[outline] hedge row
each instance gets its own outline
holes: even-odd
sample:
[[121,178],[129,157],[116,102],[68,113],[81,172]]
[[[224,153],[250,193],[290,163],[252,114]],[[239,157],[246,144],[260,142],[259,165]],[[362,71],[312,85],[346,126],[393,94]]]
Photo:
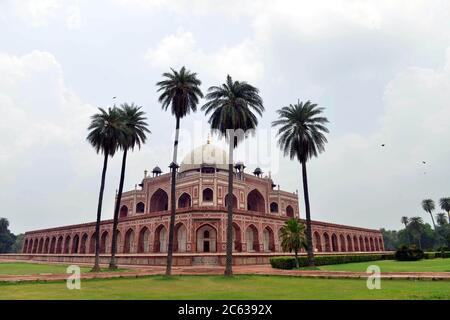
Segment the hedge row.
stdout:
[[447,252],[425,252],[424,254],[424,258],[426,259],[443,258],[450,258],[450,251],[445,251]]
[[[316,266],[349,263],[382,260],[389,260],[394,259],[394,254],[369,254],[367,255],[336,255],[316,256],[314,257]],[[269,260],[273,268],[284,269],[291,269],[295,268],[295,257],[274,257]],[[308,266],[307,256],[302,256],[298,258],[300,267],[304,267]]]

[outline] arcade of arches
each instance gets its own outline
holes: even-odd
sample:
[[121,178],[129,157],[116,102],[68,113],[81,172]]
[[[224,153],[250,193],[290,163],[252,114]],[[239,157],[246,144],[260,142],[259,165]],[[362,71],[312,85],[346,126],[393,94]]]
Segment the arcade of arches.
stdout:
[[[313,244],[315,252],[362,252],[383,251],[384,247],[381,235],[364,233],[350,229],[347,233],[316,230],[313,224]],[[82,232],[60,235],[37,237],[26,237],[22,252],[33,254],[93,254],[95,249],[95,233]],[[254,253],[275,252],[281,251],[280,239],[279,239],[281,224],[277,226],[247,224],[233,222],[233,251]],[[117,235],[118,241],[118,252],[123,254],[136,253],[146,254],[167,252],[168,240],[168,225],[160,224],[155,227],[153,233],[151,226],[143,226],[119,230]],[[174,251],[180,253],[186,252],[209,253],[223,251],[219,249],[219,244],[225,245],[226,240],[220,237],[216,226],[205,222],[190,232],[185,222],[179,222],[175,224]],[[110,254],[111,230],[102,230],[100,238],[100,254]]]

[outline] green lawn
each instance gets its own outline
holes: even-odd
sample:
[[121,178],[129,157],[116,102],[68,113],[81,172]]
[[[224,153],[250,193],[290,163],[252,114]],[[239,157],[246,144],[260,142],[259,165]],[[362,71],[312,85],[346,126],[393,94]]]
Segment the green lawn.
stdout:
[[405,261],[385,260],[365,262],[332,265],[320,266],[319,270],[342,271],[348,271],[365,272],[368,266],[372,265],[376,265],[380,267],[381,272],[450,272],[450,259],[445,259],[438,258],[434,259],[426,259],[418,261]]
[[[0,262],[0,275],[23,275],[46,274],[57,274],[66,273],[67,265],[51,264],[26,263],[24,262]],[[81,267],[81,272],[89,272],[91,268],[89,267]]]
[[280,276],[253,276],[235,276],[229,279],[222,276],[175,276],[169,279],[162,276],[153,276],[141,278],[125,279],[126,278],[84,280],[81,284],[81,290],[67,290],[65,282],[39,283],[0,284],[0,299],[386,299],[450,299],[450,283],[446,281],[424,281],[390,280],[381,281],[381,290],[367,290],[366,280],[334,279],[314,279]]

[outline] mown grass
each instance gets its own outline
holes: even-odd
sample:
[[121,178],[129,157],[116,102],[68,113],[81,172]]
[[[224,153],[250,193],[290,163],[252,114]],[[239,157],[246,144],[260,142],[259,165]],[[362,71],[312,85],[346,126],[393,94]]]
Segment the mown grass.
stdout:
[[450,281],[440,281],[382,280],[380,290],[367,290],[366,280],[346,279],[317,279],[281,276],[242,275],[229,278],[222,276],[175,276],[168,278],[161,276],[152,276],[141,278],[95,279],[82,281],[80,290],[68,290],[65,282],[37,283],[0,284],[0,299],[135,299],[199,299],[216,300],[239,299],[287,299],[291,300],[300,299],[450,299]]
[[[62,274],[66,273],[68,265],[58,264],[43,264],[37,263],[15,262],[0,262],[0,275],[25,275],[48,274]],[[80,269],[82,273],[89,272],[93,268],[86,266],[81,266]],[[113,271],[123,271],[126,269],[119,269]],[[107,269],[103,269],[100,271],[106,271],[111,272]]]
[[379,266],[382,272],[450,272],[450,259],[434,258],[436,259],[425,259],[418,261],[407,261],[385,260],[365,262],[352,263],[332,265],[320,266],[319,270],[338,271],[344,271],[365,272],[368,266],[375,265]]

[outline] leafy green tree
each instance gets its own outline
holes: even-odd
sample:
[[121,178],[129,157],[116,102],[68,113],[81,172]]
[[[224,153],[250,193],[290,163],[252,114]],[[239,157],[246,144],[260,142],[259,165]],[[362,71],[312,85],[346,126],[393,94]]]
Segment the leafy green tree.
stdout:
[[312,242],[310,207],[306,165],[307,161],[325,150],[325,144],[327,140],[324,134],[329,132],[325,125],[329,122],[322,114],[324,109],[308,101],[305,103],[298,101],[297,104],[284,107],[277,111],[279,117],[277,121],[272,122],[272,126],[279,126],[278,134],[279,138],[278,142],[285,155],[289,155],[291,160],[295,158],[301,163],[306,219],[306,235],[308,247],[308,262],[309,266],[314,266],[314,256]]
[[436,228],[436,226],[432,212],[435,209],[435,205],[433,200],[431,199],[426,199],[422,201],[422,206],[423,210],[430,214],[434,228],[435,230]]
[[131,103],[131,105],[125,103],[119,108],[119,113],[124,125],[125,132],[124,139],[119,142],[119,148],[123,150],[123,154],[120,178],[118,192],[114,211],[113,226],[113,232],[111,252],[111,258],[109,266],[110,269],[117,269],[116,253],[117,249],[117,228],[119,216],[119,212],[122,195],[125,176],[126,163],[128,150],[133,150],[136,146],[140,149],[141,145],[145,143],[147,138],[146,134],[151,132],[147,129],[148,125],[146,122],[145,112],[140,109],[143,107],[139,107]]
[[446,212],[448,216],[448,220],[450,223],[450,197],[444,197],[439,200],[440,208]]
[[281,246],[283,251],[287,251],[291,252],[294,251],[295,256],[296,268],[299,268],[298,253],[301,248],[307,249],[307,242],[305,236],[305,228],[304,224],[300,222],[299,218],[291,218],[285,222],[285,225],[281,228],[281,232],[280,236],[281,240]]
[[422,244],[421,240],[423,231],[424,231],[425,226],[421,217],[412,217],[408,226],[408,228],[413,236],[413,237],[417,242],[420,249],[422,249]]
[[199,99],[204,96],[200,88],[201,82],[197,77],[197,73],[192,73],[183,66],[178,72],[171,68],[171,73],[163,73],[164,80],[157,83],[158,88],[157,92],[162,92],[159,97],[159,101],[162,105],[162,109],[166,111],[170,108],[171,113],[175,116],[176,122],[176,127],[174,143],[173,160],[170,166],[172,172],[171,179],[171,212],[169,230],[168,253],[167,258],[166,275],[170,275],[172,267],[175,220],[176,206],[176,171],[178,167],[177,162],[177,155],[179,134],[180,120],[191,112],[196,112]]
[[448,223],[447,218],[447,214],[445,213],[438,213],[436,216],[436,221],[439,226],[442,226]]
[[383,228],[379,230],[382,232],[380,233],[382,233],[385,250],[396,250],[399,246],[400,245],[398,236],[398,232],[394,230],[387,230]]
[[228,194],[227,201],[227,234],[225,275],[232,275],[232,250],[233,242],[232,238],[233,200],[232,193],[233,195],[233,157],[234,149],[237,145],[245,136],[237,133],[238,131],[245,132],[255,129],[258,123],[255,113],[261,116],[264,110],[263,101],[259,94],[259,90],[253,86],[244,81],[233,81],[230,75],[228,75],[225,83],[220,86],[213,86],[209,88],[206,97],[207,102],[202,107],[202,111],[205,111],[205,115],[211,114],[208,122],[213,132],[217,132],[220,136],[228,138],[229,144]]
[[95,262],[92,271],[96,272],[100,271],[99,260],[100,230],[100,226],[104,188],[108,161],[108,157],[114,155],[121,141],[123,141],[125,136],[125,131],[121,115],[118,109],[114,107],[115,108],[110,108],[106,111],[99,107],[99,113],[95,114],[91,117],[91,122],[88,128],[89,132],[87,138],[88,142],[93,146],[97,153],[102,153],[104,158],[98,202],[95,232]]
[[15,241],[13,245],[11,246],[10,251],[10,252],[15,253],[21,253],[22,251],[24,238],[24,234],[19,234],[15,236]]
[[7,253],[11,252],[11,249],[15,242],[16,238],[12,232],[10,232],[9,227],[9,221],[5,218],[0,218],[0,254],[3,253]]

